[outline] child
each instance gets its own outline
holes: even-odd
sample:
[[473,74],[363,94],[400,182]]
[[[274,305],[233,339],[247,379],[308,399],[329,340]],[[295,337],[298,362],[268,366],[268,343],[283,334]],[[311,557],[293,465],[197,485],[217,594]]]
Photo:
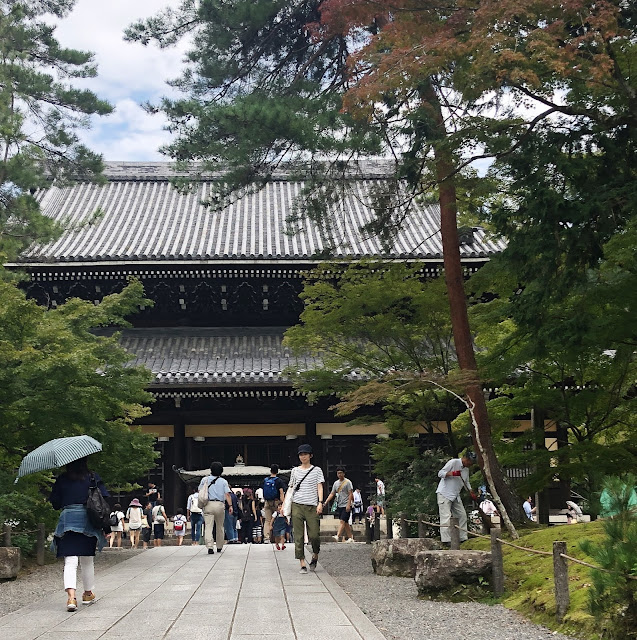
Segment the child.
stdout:
[[183,508],[178,508],[175,515],[173,520],[174,524],[174,533],[177,538],[177,542],[178,546],[182,545],[186,531],[187,518],[183,513]]
[[276,550],[285,550],[285,543],[286,531],[288,524],[288,519],[283,514],[283,505],[279,504],[277,511],[273,513],[271,524],[272,530],[272,535],[276,543]]

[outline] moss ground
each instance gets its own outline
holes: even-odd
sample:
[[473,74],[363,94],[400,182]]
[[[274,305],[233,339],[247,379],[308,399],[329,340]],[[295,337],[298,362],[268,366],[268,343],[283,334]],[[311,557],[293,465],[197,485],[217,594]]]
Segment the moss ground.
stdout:
[[[530,619],[560,632],[592,640],[599,638],[594,619],[587,611],[588,590],[591,580],[591,569],[569,561],[570,607],[563,624],[556,623],[552,557],[536,555],[503,544],[503,555],[505,578],[505,594],[499,601],[505,606],[518,611]],[[520,540],[514,543],[528,548],[552,552],[553,541],[565,541],[567,545],[567,554],[584,561],[593,562],[579,549],[579,543],[584,537],[599,543],[604,539],[601,522],[592,522],[520,531]],[[462,545],[467,549],[489,550],[489,540],[473,539]]]

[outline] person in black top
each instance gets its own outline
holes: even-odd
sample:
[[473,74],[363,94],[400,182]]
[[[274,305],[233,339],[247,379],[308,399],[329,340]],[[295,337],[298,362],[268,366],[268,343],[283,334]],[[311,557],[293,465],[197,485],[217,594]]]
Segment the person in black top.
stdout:
[[86,507],[92,474],[103,497],[108,497],[109,493],[98,475],[89,471],[86,457],[67,464],[66,469],[55,481],[50,497],[50,501],[54,509],[62,509],[50,548],[57,556],[65,558],[64,569],[64,587],[68,596],[67,611],[75,611],[77,607],[76,590],[78,561],[81,567],[84,590],[82,598],[82,604],[91,604],[95,599],[94,590],[94,558],[96,549],[102,549],[106,541],[102,530],[96,528],[89,522]]

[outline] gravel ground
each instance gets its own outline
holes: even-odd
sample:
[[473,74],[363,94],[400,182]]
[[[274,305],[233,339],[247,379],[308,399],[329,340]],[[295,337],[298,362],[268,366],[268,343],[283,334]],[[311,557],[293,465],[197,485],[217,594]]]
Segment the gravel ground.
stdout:
[[[64,596],[63,583],[63,561],[59,560],[41,567],[34,565],[23,571],[17,580],[0,581],[0,617],[1,617],[26,605],[33,599],[39,598],[49,594],[58,594],[62,600]],[[141,550],[122,549],[106,550],[96,555],[95,560],[96,582],[99,586],[99,574],[115,565],[140,553]],[[78,569],[78,588],[81,584],[80,572]]]
[[373,572],[370,558],[371,546],[363,544],[322,544],[319,562],[352,599],[374,623],[388,640],[549,640],[574,640],[528,621],[518,614],[499,605],[492,606],[478,603],[456,603],[436,602],[419,599],[414,580],[407,578],[376,576]]

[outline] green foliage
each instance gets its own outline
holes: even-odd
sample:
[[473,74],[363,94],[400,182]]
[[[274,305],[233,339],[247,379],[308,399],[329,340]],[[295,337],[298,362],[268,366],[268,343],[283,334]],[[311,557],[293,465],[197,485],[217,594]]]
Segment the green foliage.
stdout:
[[[41,444],[56,437],[84,434],[92,435],[104,445],[103,453],[90,462],[110,486],[133,481],[151,467],[155,456],[152,437],[131,426],[133,421],[149,412],[145,405],[152,400],[145,388],[150,380],[150,373],[145,368],[129,366],[131,356],[118,345],[117,335],[105,336],[96,335],[94,328],[127,324],[125,318],[136,311],[140,304],[153,304],[144,298],[141,283],[133,280],[121,293],[108,296],[98,305],[74,298],[54,310],[47,311],[29,299],[13,284],[0,281],[0,462],[2,468],[14,473],[24,455]],[[36,481],[46,486],[49,474],[44,474]],[[32,480],[21,481],[16,488],[22,494],[22,482],[29,488]]]
[[[443,467],[448,458],[441,449],[426,450],[416,457],[405,467],[395,467],[391,476],[386,476],[386,491],[388,499],[388,509],[391,515],[404,513],[411,517],[421,513],[434,516],[438,513],[436,490],[439,480],[437,475],[439,470]],[[382,465],[387,466],[384,461]]]
[[609,497],[609,510],[617,515],[603,520],[603,528],[607,538],[597,544],[587,540],[582,542],[581,547],[604,571],[591,570],[592,585],[589,592],[589,610],[595,617],[598,624],[604,631],[604,636],[616,640],[622,640],[637,637],[637,508],[631,502],[637,483],[637,477],[631,473],[623,477],[610,477],[605,479],[603,486]]
[[41,214],[34,193],[51,179],[62,182],[71,178],[98,179],[102,166],[101,157],[88,150],[79,140],[78,130],[89,126],[89,116],[109,114],[113,108],[88,90],[77,89],[72,86],[72,79],[94,77],[97,71],[91,53],[65,48],[55,39],[55,27],[51,23],[51,17],[63,18],[72,10],[75,0],[53,0],[46,2],[27,0],[19,2],[4,0],[0,3],[0,158],[0,263],[13,258],[33,241],[50,239],[60,232],[59,228]]

